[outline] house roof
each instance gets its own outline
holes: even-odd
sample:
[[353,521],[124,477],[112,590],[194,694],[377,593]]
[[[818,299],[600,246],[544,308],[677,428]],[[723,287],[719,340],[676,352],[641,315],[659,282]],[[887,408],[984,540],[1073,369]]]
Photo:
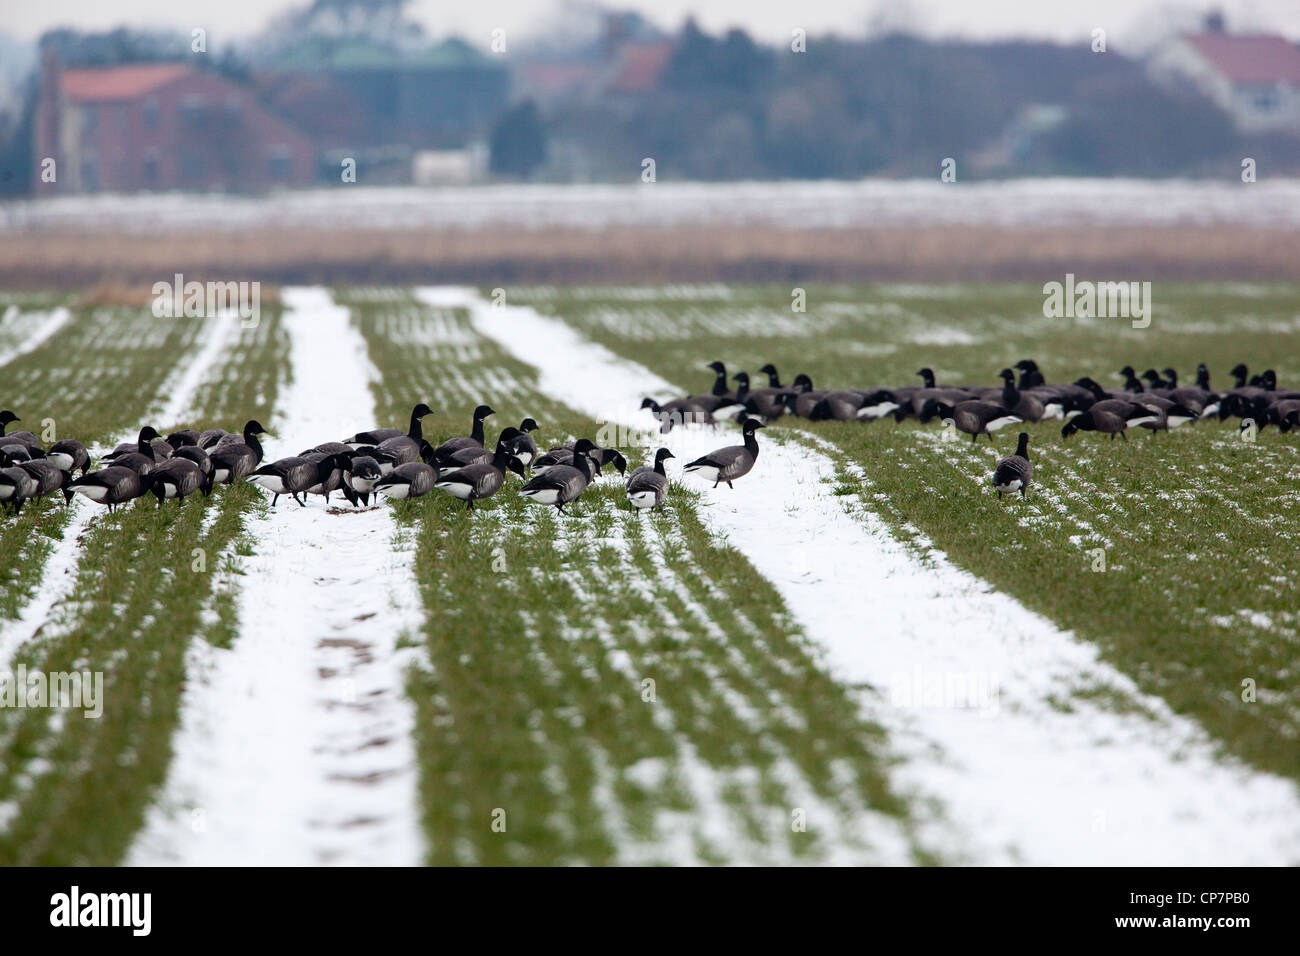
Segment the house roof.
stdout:
[[61,75],[64,94],[72,101],[89,103],[130,100],[159,88],[190,72],[190,67],[177,63],[154,63],[104,68],[64,70]]
[[672,42],[655,42],[653,43],[627,43],[620,52],[622,66],[611,83],[611,88],[621,91],[648,91],[656,86],[659,76],[673,54],[674,46]]
[[1230,81],[1238,85],[1272,85],[1281,81],[1300,86],[1300,49],[1278,35],[1235,36],[1224,34],[1211,33],[1191,35],[1184,38],[1200,55]]

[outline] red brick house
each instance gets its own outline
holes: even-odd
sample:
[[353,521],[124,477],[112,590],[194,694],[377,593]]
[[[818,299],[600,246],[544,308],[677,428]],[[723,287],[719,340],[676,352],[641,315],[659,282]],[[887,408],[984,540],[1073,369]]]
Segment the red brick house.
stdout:
[[[265,112],[252,92],[219,76],[179,63],[154,63],[90,69],[62,69],[51,55],[44,62],[35,125],[34,188],[38,195],[107,191],[224,189],[238,192],[272,187],[310,185],[315,179],[314,149],[306,137],[285,122]],[[50,156],[56,160],[56,182],[42,181],[43,160]]]

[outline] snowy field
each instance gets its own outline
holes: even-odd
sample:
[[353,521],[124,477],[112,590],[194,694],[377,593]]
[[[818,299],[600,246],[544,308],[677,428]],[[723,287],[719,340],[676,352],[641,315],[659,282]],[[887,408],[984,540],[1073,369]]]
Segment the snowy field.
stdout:
[[[472,513],[440,493],[395,507],[265,501],[248,485],[159,510],[151,497],[110,517],[83,499],[0,518],[6,549],[0,571],[19,595],[0,626],[0,668],[104,669],[107,690],[102,723],[61,711],[0,709],[0,861],[165,864],[669,863],[1300,864],[1300,796],[1290,759],[1192,696],[1229,707],[1238,692],[1201,667],[1195,642],[1135,657],[1079,627],[1072,607],[1040,599],[1065,572],[1043,563],[1034,597],[985,575],[982,555],[890,483],[897,466],[945,470],[937,509],[984,521],[980,535],[1007,538],[998,559],[1058,534],[1107,542],[1119,563],[1164,560],[1124,546],[1123,528],[1057,486],[1092,480],[1085,461],[1048,454],[1042,497],[1020,513],[989,503],[979,452],[948,453],[923,430],[893,429],[889,455],[861,452],[858,435],[887,433],[768,427],[754,472],[728,490],[680,474],[683,463],[735,438],[729,430],[698,426],[652,435],[640,399],[679,393],[713,357],[757,368],[746,349],[799,348],[800,328],[780,326],[766,345],[746,334],[765,314],[761,289],[531,290],[500,309],[475,289],[283,290],[282,307],[254,331],[217,318],[157,344],[170,361],[142,391],[130,358],[108,359],[116,343],[84,338],[89,323],[111,321],[147,340],[162,334],[147,313],[63,310],[5,315],[0,363],[9,402],[31,423],[50,415],[103,450],[140,428],[263,421],[268,460],[378,424],[402,426],[413,402],[430,401],[429,439],[462,435],[477,401],[498,409],[488,433],[533,415],[542,446],[597,432],[638,466],[661,442],[673,449],[671,507],[652,516],[628,513],[617,475],[602,477],[567,517],[520,502],[516,481]],[[921,349],[949,372],[1012,319],[960,289],[896,289],[827,291],[826,330],[842,332],[834,359],[906,380]],[[638,215],[606,190],[537,190],[526,213],[487,189],[391,206],[392,223],[436,225],[452,206],[483,221],[543,223]],[[1237,614],[1254,603],[1253,666],[1278,748],[1294,728],[1295,705],[1271,670],[1296,657],[1294,625],[1256,593],[1209,587],[1201,615],[1241,637]],[[872,210],[872,186],[762,187],[775,202],[819,216],[908,216],[940,208],[919,184],[911,204]],[[1248,530],[1267,520],[1256,497],[1226,503],[1217,460],[1182,446],[1183,468]],[[1259,449],[1260,484],[1294,508],[1295,440]],[[1018,215],[1089,206],[1084,186],[1027,183]],[[1272,333],[1264,288],[1219,291],[1263,341]],[[1166,215],[1216,216],[1211,187],[1172,183]],[[103,418],[83,423],[72,362],[90,366]],[[920,688],[937,676],[974,680],[975,698],[925,700]],[[294,222],[337,213],[336,206],[294,196],[279,214]],[[1228,461],[1227,427],[1196,438]],[[188,573],[194,549],[208,551],[213,573]],[[681,186],[680,217],[704,214]],[[1239,532],[1227,523],[1206,533],[1230,543]],[[107,788],[122,796],[107,810],[93,796]],[[773,214],[749,195],[745,215]],[[1140,505],[1116,493],[1112,514]],[[1168,644],[1153,623],[1146,644]]]

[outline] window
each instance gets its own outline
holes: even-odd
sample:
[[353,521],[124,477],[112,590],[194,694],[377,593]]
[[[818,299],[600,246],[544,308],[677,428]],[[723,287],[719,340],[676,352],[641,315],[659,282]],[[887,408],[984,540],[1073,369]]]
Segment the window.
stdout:
[[268,151],[268,175],[274,181],[287,181],[292,175],[291,151],[287,146],[277,145],[271,147]]
[[1251,108],[1255,113],[1270,113],[1275,111],[1279,108],[1280,102],[1276,89],[1264,87],[1250,89],[1248,95]]
[[156,98],[150,98],[145,101],[143,108],[143,113],[144,125],[147,130],[153,130],[157,128],[159,117],[159,104]]
[[180,119],[183,126],[192,129],[203,125],[205,101],[201,94],[189,94],[182,99],[180,105]]
[[199,182],[203,179],[205,172],[204,154],[198,151],[190,150],[182,152],[180,159],[180,174],[183,181],[188,184],[194,184]]
[[143,169],[143,181],[148,186],[157,186],[159,178],[159,159],[156,153],[151,153],[144,156]]
[[91,192],[98,191],[100,187],[98,161],[93,158],[84,158],[81,163],[81,184],[84,191]]

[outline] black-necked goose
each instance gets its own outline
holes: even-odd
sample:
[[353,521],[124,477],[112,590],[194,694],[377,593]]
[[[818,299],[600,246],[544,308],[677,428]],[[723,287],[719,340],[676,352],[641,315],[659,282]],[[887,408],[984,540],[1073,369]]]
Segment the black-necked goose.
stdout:
[[591,452],[597,448],[590,440],[582,438],[573,445],[572,464],[554,464],[542,474],[537,474],[523,486],[520,493],[531,502],[547,505],[554,505],[560,513],[564,511],[564,505],[580,497],[592,480],[593,468]]
[[37,494],[38,481],[29,471],[17,464],[13,464],[13,459],[4,451],[0,449],[0,500],[13,507],[15,515],[20,514],[22,505]]
[[[742,371],[733,376],[733,380],[739,383],[736,395],[737,401],[744,406],[745,410],[750,414],[759,416],[766,420],[774,420],[784,414],[787,408],[785,397],[790,390],[779,386],[771,387],[752,388],[748,373]],[[764,368],[774,368],[769,365]]]
[[540,428],[534,419],[526,416],[522,421],[519,427],[517,436],[510,445],[510,453],[519,459],[524,466],[528,467],[537,456],[539,452],[538,446],[530,433]]
[[97,503],[107,505],[111,514],[116,506],[140,497],[146,490],[142,477],[133,469],[117,465],[113,465],[84,475],[74,480],[70,486],[73,491]]
[[105,461],[110,461],[115,465],[129,468],[136,471],[142,476],[148,473],[159,459],[153,439],[158,438],[158,433],[150,426],[143,426],[133,449],[128,451],[131,445],[120,445],[111,456],[105,456]]
[[1105,399],[1096,402],[1087,409],[1070,420],[1062,429],[1062,437],[1067,439],[1078,431],[1095,431],[1109,435],[1112,441],[1117,434],[1127,442],[1126,431],[1129,427],[1156,420],[1158,416],[1149,409],[1145,407],[1124,399]]
[[[212,483],[217,484],[232,484],[250,474],[262,461],[264,453],[258,437],[267,431],[257,420],[248,420],[243,428],[242,439],[235,436],[224,435],[207,448],[212,466]],[[233,440],[224,443],[226,436]],[[199,445],[204,448],[202,440]]]
[[725,365],[720,361],[714,361],[705,366],[715,373],[715,380],[710,395],[692,395],[687,397],[687,401],[699,406],[712,415],[715,420],[722,420],[740,414],[744,409],[727,386],[728,379]]
[[1000,499],[1006,493],[1020,492],[1023,498],[1027,498],[1027,492],[1032,476],[1032,465],[1028,457],[1029,434],[1022,431],[1019,435],[1017,449],[1014,454],[1003,458],[997,462],[992,479],[992,483]]
[[168,435],[165,440],[175,449],[191,446],[198,446],[200,435],[198,431],[191,429],[182,429]]
[[25,445],[34,448],[40,448],[40,443],[36,435],[28,431],[6,432],[8,424],[21,421],[13,411],[7,409],[0,412],[0,437],[5,444],[16,443]]
[[1014,368],[1021,372],[1019,387],[1022,391],[1033,388],[1044,386],[1046,382],[1036,362],[1031,359],[1023,359],[1014,364]]
[[[205,430],[200,433],[198,441],[199,447],[205,450],[209,450],[217,446],[222,439],[227,437],[230,433],[223,429],[218,428]],[[237,440],[239,436],[235,436]]]
[[496,494],[504,484],[505,471],[509,470],[524,478],[525,474],[523,462],[510,451],[511,442],[518,436],[507,436],[505,432],[517,430],[505,429],[498,441],[495,452],[489,461],[476,463],[444,473],[436,480],[435,487],[467,502],[467,509],[473,510],[475,500],[483,500]]
[[437,483],[440,474],[435,459],[429,461],[409,462],[397,466],[390,472],[379,479],[374,488],[375,494],[381,494],[390,499],[403,500],[420,497],[431,492]]
[[690,398],[676,399],[660,403],[650,397],[645,397],[640,407],[644,409],[649,409],[660,422],[660,434],[667,434],[677,425],[686,424],[714,424],[715,420],[711,411],[703,404]]
[[496,412],[487,405],[481,405],[475,408],[472,418],[471,435],[456,437],[445,441],[435,449],[435,455],[440,467],[450,466],[454,467],[455,463],[450,457],[451,453],[457,450],[469,447],[484,448],[484,421]]
[[669,486],[669,481],[664,470],[664,460],[676,457],[666,448],[660,448],[656,453],[653,466],[643,466],[634,470],[628,478],[626,493],[627,499],[634,510],[652,509],[660,507],[665,499]]
[[[484,447],[469,445],[439,456],[440,470],[455,470],[477,464],[489,464],[495,460],[495,453]],[[507,454],[512,444],[520,435],[519,429],[510,426],[502,430],[498,438],[498,446],[505,441]]]
[[192,493],[203,490],[206,496],[207,484],[203,473],[198,464],[186,457],[174,456],[172,458],[157,464],[144,479],[146,490],[150,491],[156,496],[160,509],[166,499],[175,499],[179,502]]
[[288,493],[300,506],[305,507],[305,502],[298,496],[309,489],[326,481],[336,466],[345,468],[346,462],[338,466],[339,456],[326,455],[322,453],[314,453],[309,456],[291,456],[263,465],[255,470],[248,476],[248,480],[274,493],[272,508],[278,503],[278,497]]
[[972,442],[976,442],[980,434],[988,435],[991,443],[993,432],[1009,424],[1018,423],[1022,420],[1002,404],[975,400],[962,401],[954,405],[931,399],[924,404],[920,417],[921,423],[927,423],[936,416],[945,421],[951,420],[957,429],[972,436]]
[[418,443],[422,439],[421,419],[433,412],[426,403],[422,402],[415,405],[411,413],[408,430],[404,432],[397,428],[377,428],[367,431],[360,432],[343,440],[344,444],[355,447],[379,444],[390,439],[408,436]]
[[368,505],[370,496],[379,480],[383,475],[378,462],[373,456],[362,453],[364,446],[351,459],[349,470],[345,477],[346,482],[360,499],[362,503]]
[[85,447],[81,442],[71,439],[63,439],[53,443],[46,452],[46,458],[57,467],[70,474],[73,470],[79,470],[83,476],[89,468],[89,455]]
[[18,466],[29,473],[37,483],[36,491],[28,498],[39,499],[64,488],[71,477],[46,459],[39,458],[19,463]]
[[724,482],[734,489],[733,481],[745,475],[753,468],[759,453],[759,448],[754,431],[765,426],[754,418],[745,422],[742,429],[744,444],[718,449],[687,464],[684,469],[685,473],[696,474],[713,482],[713,488]]

